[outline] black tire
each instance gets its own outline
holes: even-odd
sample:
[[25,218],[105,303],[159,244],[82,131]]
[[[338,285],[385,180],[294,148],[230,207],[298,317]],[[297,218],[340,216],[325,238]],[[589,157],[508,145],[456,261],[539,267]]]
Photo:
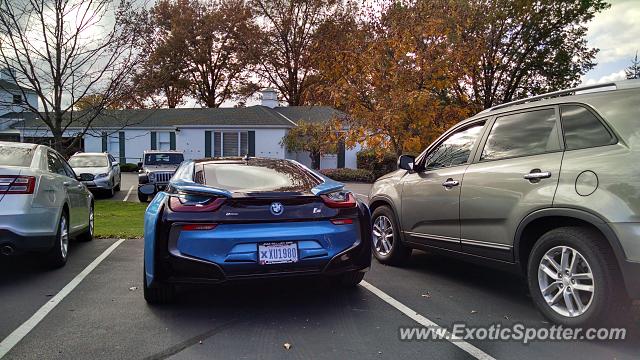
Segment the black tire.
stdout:
[[115,185],[115,191],[121,191],[121,178],[120,178],[118,183],[116,187]]
[[[60,219],[58,223],[58,230],[55,239],[54,244],[51,249],[47,251],[44,255],[44,262],[46,267],[53,269],[62,267],[66,264],[68,257],[68,242],[70,234],[69,231],[69,217],[67,212],[63,211],[61,215]],[[63,247],[63,220],[66,225],[66,232],[67,242],[66,251]]]
[[92,241],[94,236],[94,222],[95,216],[94,209],[94,205],[92,202],[89,209],[89,227],[84,231],[80,234],[78,235],[77,240],[84,242]]
[[[621,286],[622,280],[614,255],[606,239],[594,230],[582,227],[562,227],[547,232],[535,243],[530,254],[527,268],[529,291],[536,306],[546,318],[555,323],[570,327],[583,327],[596,324],[603,324],[605,320],[614,318],[612,310],[618,307],[624,307],[625,302],[628,302],[624,290]],[[538,272],[542,258],[550,250],[559,246],[566,246],[577,251],[588,264],[592,274],[593,281],[586,280],[587,284],[593,285],[593,292],[578,291],[571,289],[573,278],[573,272],[569,272],[572,276],[562,275],[562,265],[557,275],[559,279],[559,290],[577,294],[587,302],[586,310],[581,314],[574,316],[563,315],[554,310],[547,302],[542,293]],[[564,295],[556,301],[562,306],[564,301]],[[573,307],[578,308],[577,303],[573,302]]]
[[384,217],[391,223],[392,241],[390,251],[386,252],[381,252],[385,249],[380,250],[377,248],[375,231],[372,237],[373,241],[372,250],[375,257],[380,263],[391,265],[400,265],[406,262],[411,255],[412,249],[403,244],[400,238],[399,228],[395,219],[394,211],[387,206],[380,206],[374,210],[372,217],[372,225],[375,229],[379,218]]
[[115,188],[112,187],[111,189],[107,190],[107,194],[109,198],[111,198],[115,196]]
[[356,286],[363,280],[365,273],[358,271],[351,271],[353,272],[348,272],[337,276],[335,280],[336,280],[337,284],[338,285],[344,288],[352,288]]
[[146,275],[146,271],[143,271],[143,288],[144,298],[147,303],[154,305],[169,304],[175,302],[175,287],[172,285],[162,283],[156,281],[153,287],[149,287],[147,284]]
[[148,202],[148,195],[142,194],[142,193],[138,191],[138,198],[140,202]]

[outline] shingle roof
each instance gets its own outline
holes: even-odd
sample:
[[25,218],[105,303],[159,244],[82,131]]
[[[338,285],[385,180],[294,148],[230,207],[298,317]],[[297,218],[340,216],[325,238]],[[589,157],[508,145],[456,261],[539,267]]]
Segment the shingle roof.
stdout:
[[[103,112],[92,122],[91,127],[96,128],[107,128],[128,126],[149,128],[158,127],[185,126],[259,126],[292,127],[299,121],[318,122],[325,122],[337,117],[346,117],[344,113],[327,106],[301,106],[270,108],[262,106],[252,106],[240,108],[199,108],[157,109],[109,110]],[[22,113],[8,113],[0,117],[13,119],[20,118],[24,120],[15,123],[12,127],[17,128],[42,128],[44,125],[34,113],[26,112]],[[86,113],[82,112],[75,112],[74,115],[78,120],[76,127],[82,127]]]
[[344,118],[348,115],[340,111],[328,106],[292,106],[288,107],[281,107],[272,109],[294,122],[304,121],[313,123],[318,122],[325,122],[335,118]]

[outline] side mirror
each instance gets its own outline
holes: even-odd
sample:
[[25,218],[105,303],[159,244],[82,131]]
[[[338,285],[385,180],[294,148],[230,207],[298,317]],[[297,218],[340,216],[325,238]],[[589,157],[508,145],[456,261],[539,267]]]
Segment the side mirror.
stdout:
[[118,166],[120,164],[116,161],[112,162],[112,167]]
[[410,155],[401,155],[398,160],[398,168],[401,169],[411,171],[413,170],[414,166],[415,157]]
[[143,164],[142,162],[138,162],[137,164],[138,170],[142,169]]

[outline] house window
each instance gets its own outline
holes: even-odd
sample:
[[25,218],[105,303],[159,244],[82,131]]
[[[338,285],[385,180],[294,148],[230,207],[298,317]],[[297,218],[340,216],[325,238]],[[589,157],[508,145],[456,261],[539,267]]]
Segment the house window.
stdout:
[[14,94],[13,97],[13,104],[21,104],[23,103],[22,98],[22,96],[18,94]]
[[171,150],[171,145],[170,132],[158,132],[157,135],[157,149],[163,151]]
[[223,132],[214,132],[212,140],[213,142],[213,157],[228,156],[244,156],[248,154],[248,131],[225,131]]

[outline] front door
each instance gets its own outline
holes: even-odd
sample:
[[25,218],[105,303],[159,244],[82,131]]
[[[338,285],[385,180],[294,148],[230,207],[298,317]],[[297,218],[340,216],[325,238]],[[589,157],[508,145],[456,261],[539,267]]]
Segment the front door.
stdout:
[[460,210],[461,230],[461,241],[463,251],[477,255],[509,261],[513,260],[513,242],[516,229],[522,219],[535,210],[551,206],[557,186],[562,158],[561,136],[556,107],[549,107],[497,116],[476,155],[476,161],[467,168],[461,190],[461,206]]
[[482,132],[484,121],[480,121],[462,127],[443,139],[437,146],[416,163],[415,167],[416,171],[405,176],[402,194],[402,226],[405,240],[413,243],[460,251],[460,234],[459,213],[460,191],[468,161],[477,140]]

